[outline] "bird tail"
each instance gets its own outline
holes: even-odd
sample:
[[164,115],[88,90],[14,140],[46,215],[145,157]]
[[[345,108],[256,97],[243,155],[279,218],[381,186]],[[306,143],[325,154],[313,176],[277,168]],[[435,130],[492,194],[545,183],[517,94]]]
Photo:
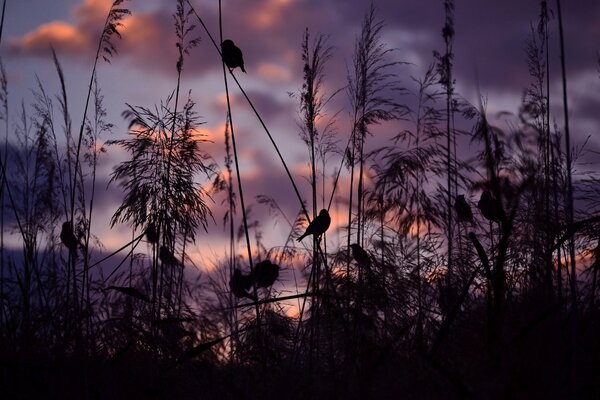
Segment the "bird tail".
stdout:
[[298,242],[303,241],[301,240],[307,236],[309,234],[305,233],[304,234],[300,236],[297,240]]

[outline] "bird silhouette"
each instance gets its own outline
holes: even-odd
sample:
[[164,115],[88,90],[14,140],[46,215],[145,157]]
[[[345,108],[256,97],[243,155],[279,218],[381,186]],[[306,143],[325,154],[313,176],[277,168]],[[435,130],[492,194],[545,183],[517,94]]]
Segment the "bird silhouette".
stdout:
[[463,195],[457,195],[454,206],[459,220],[461,222],[473,222],[473,216],[472,211],[470,206]]
[[236,297],[241,298],[248,298],[256,302],[256,298],[251,294],[247,291],[252,287],[252,279],[250,275],[246,275],[242,274],[241,270],[236,268],[229,282],[229,284],[231,291]]
[[246,73],[244,66],[244,62],[242,52],[234,43],[232,40],[227,39],[223,41],[221,45],[222,59],[229,69],[234,69],[239,66],[242,72]]
[[369,255],[359,244],[355,243],[350,245],[352,253],[353,259],[357,262],[359,266],[363,266],[369,268],[371,267],[371,260]]
[[154,222],[150,222],[147,227],[145,233],[146,233],[146,237],[149,243],[151,243],[155,244],[158,242],[159,238],[159,232],[155,223]]
[[251,274],[251,277],[257,287],[267,288],[273,285],[277,278],[279,274],[279,267],[277,264],[273,264],[270,260],[265,260],[256,264]]
[[77,257],[77,248],[80,244],[79,240],[75,237],[72,225],[70,221],[67,221],[63,223],[60,235],[60,238],[63,244],[68,248],[70,252],[74,254],[74,257]]
[[175,257],[174,253],[165,246],[161,246],[159,252],[159,257],[160,261],[167,265],[179,265],[179,260]]
[[481,195],[480,199],[478,203],[478,207],[484,217],[490,221],[497,222],[503,221],[505,218],[505,213],[500,200],[494,197],[489,190],[484,190]]
[[330,215],[326,209],[322,209],[319,214],[308,226],[304,234],[300,236],[297,240],[300,241],[305,237],[309,235],[313,235],[317,237],[323,234],[329,228],[331,221]]

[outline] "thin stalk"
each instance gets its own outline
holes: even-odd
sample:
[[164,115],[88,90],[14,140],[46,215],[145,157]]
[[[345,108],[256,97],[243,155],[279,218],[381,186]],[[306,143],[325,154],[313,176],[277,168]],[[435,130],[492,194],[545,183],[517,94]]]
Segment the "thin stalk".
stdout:
[[[229,210],[229,280],[233,276],[235,264],[235,236],[233,216],[234,214],[234,203],[233,180],[232,178],[233,174],[231,167],[231,150],[229,140],[229,117],[226,118],[225,139],[226,156],[225,160],[228,177],[227,175],[228,183],[227,183]],[[229,319],[230,330],[232,334],[238,330],[237,315],[236,309],[232,309],[229,315]],[[231,345],[239,345],[239,337],[235,334]],[[234,300],[234,294],[229,290],[229,304],[233,304]],[[231,352],[230,362],[234,361],[235,347]]]
[[[545,113],[542,125],[543,132],[544,154],[544,163],[545,189],[543,194],[545,199],[546,239],[546,264],[547,272],[549,276],[548,280],[550,284],[549,290],[552,292],[552,251],[551,249],[555,234],[550,232],[552,232],[550,224],[551,218],[551,211],[550,198],[551,184],[550,180],[551,156],[550,152],[552,151],[550,133],[550,86],[549,43],[548,18],[547,2],[544,0],[541,3],[542,10],[541,11],[542,37],[545,55],[545,92],[542,98]],[[560,294],[558,301],[560,303]]]
[[451,284],[453,269],[453,236],[452,213],[452,172],[451,135],[452,131],[451,127],[452,109],[452,73],[451,64],[453,29],[453,16],[452,12],[454,7],[453,1],[448,0],[444,3],[446,14],[446,22],[443,32],[446,45],[446,53],[444,58],[446,95],[446,131],[447,140],[446,143],[447,150],[446,154],[447,180],[447,213],[448,235],[447,239],[448,257],[448,263],[447,284]]
[[[560,53],[562,85],[563,91],[563,110],[564,116],[566,168],[567,178],[567,225],[572,227],[574,216],[573,192],[572,179],[572,166],[568,108],[566,68],[564,38],[561,4],[561,0],[556,0],[559,28]],[[575,247],[574,232],[569,239],[569,247],[571,283],[571,297],[573,310],[577,311],[577,283],[576,266]]]

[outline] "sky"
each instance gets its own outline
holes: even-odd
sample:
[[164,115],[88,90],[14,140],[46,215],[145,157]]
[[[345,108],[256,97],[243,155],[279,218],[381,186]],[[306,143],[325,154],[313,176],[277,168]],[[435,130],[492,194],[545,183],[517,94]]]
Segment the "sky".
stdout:
[[[324,91],[330,94],[345,87],[353,50],[369,2],[358,0],[223,0],[223,36],[232,39],[243,51],[247,75],[235,70],[236,76],[256,106],[280,148],[305,199],[309,200],[308,151],[300,139],[298,99],[288,93],[298,93],[302,85],[301,39],[307,28],[312,38],[323,33],[334,53],[325,68]],[[79,126],[97,44],[111,0],[8,0],[0,53],[8,75],[10,125],[14,127],[20,102],[29,107],[37,76],[49,93],[58,93],[59,83],[49,47],[54,48],[64,70],[74,126]],[[456,4],[454,50],[456,91],[476,105],[478,92],[487,99],[487,110],[492,117],[501,111],[517,112],[524,91],[531,81],[526,65],[525,44],[539,13],[539,1],[458,0]],[[118,52],[109,63],[101,62],[98,71],[98,81],[105,97],[109,120],[115,124],[113,135],[105,140],[125,138],[128,126],[121,116],[127,104],[151,107],[165,99],[175,89],[177,53],[173,19],[176,1],[172,0],[130,0],[123,3],[132,13],[123,20],[122,40],[115,42]],[[600,50],[600,3],[596,0],[563,1],[569,103],[575,146],[590,137],[587,145],[591,155],[600,148],[597,132],[600,125],[600,79],[598,57]],[[237,88],[233,87],[231,91],[242,178],[247,204],[252,204],[252,215],[261,220],[266,248],[282,246],[290,229],[285,220],[269,216],[267,208],[256,204],[255,195],[273,196],[291,221],[300,208],[291,186],[267,136]],[[407,62],[393,71],[407,87],[414,89],[413,78],[419,79],[433,60],[433,50],[444,52],[444,43],[441,34],[444,18],[443,2],[436,0],[373,0],[378,19],[383,20],[382,40],[390,50],[390,61]],[[201,129],[211,141],[205,148],[223,168],[223,135],[226,107],[220,59],[205,31],[198,25],[194,32],[202,41],[185,59],[182,76],[182,99],[190,95],[205,123]],[[121,149],[110,147],[100,160],[99,191],[93,231],[108,249],[116,249],[129,240],[130,230],[125,224],[110,229],[108,221],[120,203],[123,194],[117,184],[107,185],[111,171],[126,156]],[[221,221],[225,208],[221,198],[215,198],[212,207],[216,223],[210,224],[208,233],[199,232],[196,245],[190,252],[197,265],[207,267],[224,253],[226,233]],[[350,110],[347,94],[343,89],[327,107],[327,116],[337,115],[336,134],[340,146],[345,146],[350,132]],[[551,19],[551,96],[558,100],[562,94],[559,71],[557,18]],[[218,2],[214,0],[190,0],[213,36],[218,37]],[[404,122],[381,125],[367,146],[374,148],[389,144],[390,138],[403,129]],[[555,102],[553,109],[557,125],[563,126],[559,103]],[[597,161],[591,156],[584,161],[592,167]],[[340,221],[334,214],[334,230]],[[342,176],[342,186],[349,181],[347,176]]]

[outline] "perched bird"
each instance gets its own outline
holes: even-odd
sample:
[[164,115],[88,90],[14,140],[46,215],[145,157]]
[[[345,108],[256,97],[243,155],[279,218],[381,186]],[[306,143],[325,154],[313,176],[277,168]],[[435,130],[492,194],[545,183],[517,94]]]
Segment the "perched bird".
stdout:
[[159,252],[159,258],[162,263],[168,265],[179,265],[179,262],[171,250],[170,250],[165,246],[161,246]]
[[478,203],[478,207],[484,217],[490,221],[497,222],[503,221],[505,218],[505,213],[500,200],[493,197],[490,191],[486,190],[482,192],[480,199]]
[[319,214],[308,226],[304,234],[300,236],[297,240],[300,241],[305,237],[309,235],[313,235],[317,237],[323,234],[329,228],[331,221],[330,215],[326,209],[322,209]]
[[251,277],[254,282],[256,287],[261,288],[267,288],[273,285],[277,278],[279,274],[279,267],[277,264],[273,264],[270,260],[265,260],[256,264],[251,274]]
[[352,251],[352,255],[354,259],[358,264],[359,266],[363,266],[369,268],[371,267],[371,260],[369,255],[359,244],[355,243],[350,245]]
[[63,223],[60,235],[61,242],[74,254],[74,257],[77,257],[77,248],[80,244],[79,240],[75,237],[72,225],[70,221],[67,221]]
[[150,222],[147,227],[145,232],[148,242],[151,243],[155,244],[158,242],[159,238],[159,232],[155,223],[154,222]]
[[242,52],[234,43],[232,40],[227,39],[223,41],[221,45],[222,59],[229,69],[234,69],[239,66],[242,72],[246,73],[244,66],[244,62]]
[[472,211],[470,206],[465,199],[464,195],[459,195],[456,199],[454,204],[456,213],[460,222],[473,222],[473,216]]
[[231,291],[236,297],[241,298],[245,297],[250,299],[256,302],[256,298],[248,292],[252,286],[252,279],[250,275],[246,275],[242,274],[241,270],[236,268],[230,280],[229,284]]

